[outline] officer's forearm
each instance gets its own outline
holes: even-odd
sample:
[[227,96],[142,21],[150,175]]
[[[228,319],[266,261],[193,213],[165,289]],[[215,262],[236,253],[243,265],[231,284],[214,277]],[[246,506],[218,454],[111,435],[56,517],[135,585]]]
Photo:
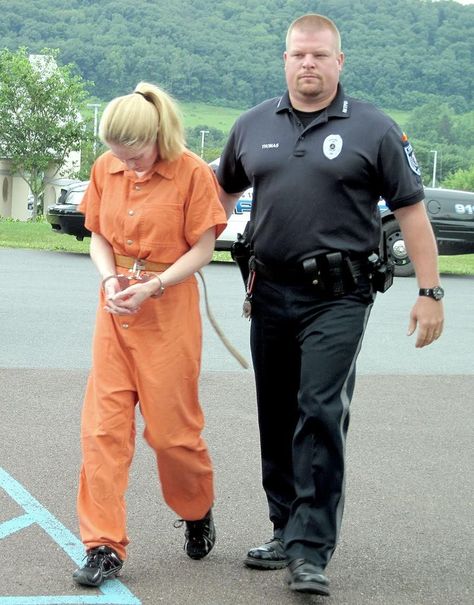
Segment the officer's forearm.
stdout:
[[418,283],[420,288],[430,288],[439,284],[438,257],[436,241],[423,202],[417,204],[399,209],[394,212],[395,216],[398,221],[402,231],[407,252],[414,265]]

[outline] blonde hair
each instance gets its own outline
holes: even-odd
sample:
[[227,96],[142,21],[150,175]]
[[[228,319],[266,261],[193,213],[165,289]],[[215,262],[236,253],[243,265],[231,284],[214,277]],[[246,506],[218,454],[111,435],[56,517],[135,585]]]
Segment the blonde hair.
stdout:
[[99,127],[99,135],[104,144],[116,144],[128,147],[140,149],[152,143],[157,143],[160,159],[170,161],[176,159],[185,150],[185,143],[184,130],[179,109],[172,97],[155,85],[144,82],[140,82],[133,93],[113,99],[104,110]]
[[337,53],[341,53],[341,38],[339,30],[333,21],[325,16],[313,13],[312,13],[301,16],[292,22],[288,29],[286,37],[286,50],[288,50],[290,41],[291,34],[295,29],[301,32],[312,32],[327,29],[333,32],[336,42],[336,49]]

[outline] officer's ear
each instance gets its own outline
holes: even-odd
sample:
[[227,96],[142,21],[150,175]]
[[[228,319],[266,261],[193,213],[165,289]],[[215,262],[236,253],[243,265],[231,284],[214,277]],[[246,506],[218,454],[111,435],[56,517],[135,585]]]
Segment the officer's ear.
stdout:
[[343,68],[345,57],[343,52],[340,52],[337,59],[340,73],[341,72]]

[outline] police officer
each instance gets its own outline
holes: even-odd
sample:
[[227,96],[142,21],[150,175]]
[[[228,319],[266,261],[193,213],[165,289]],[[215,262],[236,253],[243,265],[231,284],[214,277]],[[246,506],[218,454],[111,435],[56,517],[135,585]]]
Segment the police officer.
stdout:
[[417,276],[419,291],[410,315],[409,334],[416,332],[416,347],[427,346],[440,336],[443,326],[442,289],[438,278],[436,242],[423,205],[424,192],[416,159],[407,138],[390,118],[371,105],[348,97],[338,81],[344,62],[339,33],[331,19],[310,13],[295,20],[288,29],[284,62],[288,90],[280,97],[266,101],[243,114],[234,125],[222,155],[218,172],[222,202],[229,216],[241,191],[253,185],[254,201],[251,224],[253,287],[247,299],[252,312],[251,343],[256,381],[263,481],[274,531],[271,541],[249,551],[245,563],[251,568],[276,569],[288,566],[287,582],[292,590],[325,595],[330,594],[325,569],[335,549],[342,518],[345,476],[344,456],[350,404],[355,382],[355,365],[376,291],[388,287],[387,272],[376,256],[380,239],[379,199],[382,195],[399,222]]

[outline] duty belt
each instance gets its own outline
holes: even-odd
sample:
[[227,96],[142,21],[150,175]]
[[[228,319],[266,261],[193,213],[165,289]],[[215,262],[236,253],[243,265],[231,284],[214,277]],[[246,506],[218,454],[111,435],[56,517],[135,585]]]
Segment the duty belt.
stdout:
[[[293,285],[298,284],[309,283],[308,277],[304,270],[303,266],[291,265],[293,266],[279,265],[271,265],[265,264],[257,259],[254,260],[255,265],[254,265],[256,273],[267,279],[272,281],[293,284]],[[367,264],[359,260],[351,260],[353,275],[356,279],[365,273],[362,268]]]
[[264,278],[274,282],[292,285],[313,285],[319,290],[335,296],[339,296],[351,291],[356,287],[358,278],[369,273],[366,259],[360,256],[353,257],[341,252],[331,252],[329,253],[316,255],[291,264],[266,264],[255,258],[250,260],[250,266],[256,273]]

